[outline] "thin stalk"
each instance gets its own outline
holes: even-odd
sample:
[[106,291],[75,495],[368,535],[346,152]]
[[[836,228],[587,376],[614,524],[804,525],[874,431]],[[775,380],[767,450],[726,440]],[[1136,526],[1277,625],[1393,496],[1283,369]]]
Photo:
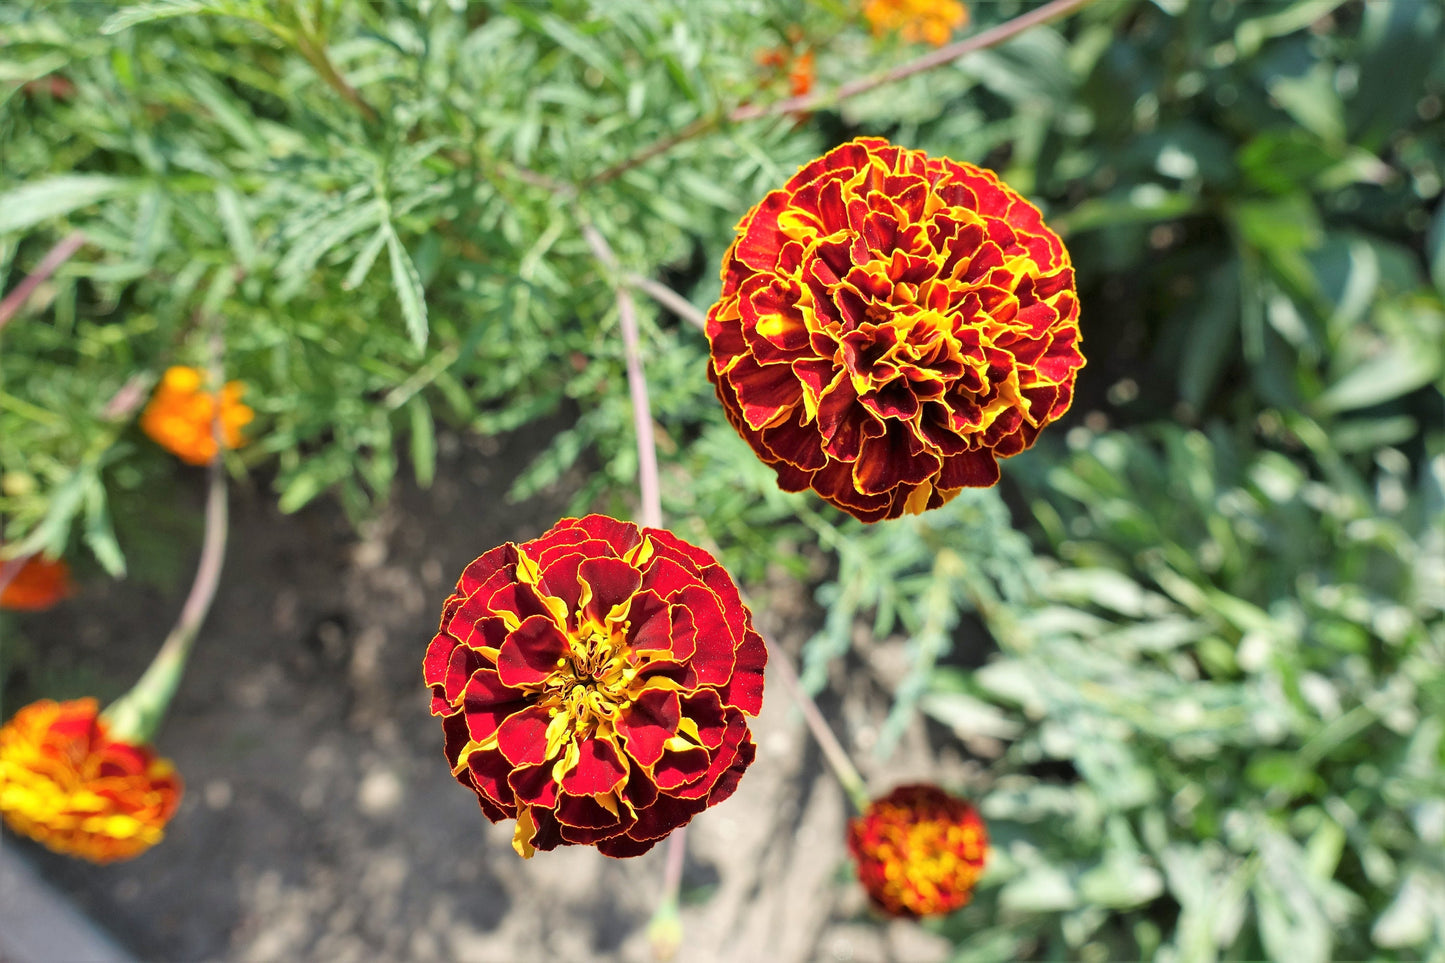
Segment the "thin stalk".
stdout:
[[4,327],[20,309],[39,285],[45,281],[86,243],[87,238],[83,231],[75,230],[51,248],[34,271],[22,280],[0,303],[0,328]]
[[768,105],[745,104],[731,112],[728,118],[734,122],[801,111],[806,112],[825,106],[833,106],[849,98],[946,64],[963,56],[1000,44],[1029,29],[1070,13],[1095,0],[1053,0],[1048,3],[993,27],[933,51],[882,73],[846,83],[833,90],[796,96]]
[[[634,425],[639,462],[639,485],[641,501],[641,521],[645,527],[662,528],[659,476],[654,432],[647,386],[641,358],[640,335],[635,303],[628,288],[623,284],[616,284],[615,293],[624,344],[626,367],[633,410]],[[598,261],[615,274],[619,273],[620,265],[611,247],[603,236],[589,222],[582,220],[581,230]]]
[[769,666],[774,669],[774,678],[780,681],[801,713],[812,735],[822,751],[826,760],[851,802],[859,813],[866,811],[871,799],[861,775],[828,725],[816,703],[803,689],[796,671],[787,655],[773,641],[766,639]]
[[228,533],[227,485],[222,461],[224,446],[221,419],[220,391],[224,382],[221,373],[219,332],[212,332],[210,378],[216,389],[216,403],[212,426],[216,449],[208,467],[209,478],[203,542],[195,577],[176,623],[149,666],[132,689],[109,706],[103,714],[115,738],[138,743],[151,742],[174,695],[195,642],[216,594],[223,565]]
[[1048,3],[989,29],[920,56],[911,61],[881,73],[844,84],[834,89],[791,97],[768,104],[744,103],[724,115],[714,114],[696,119],[684,127],[653,142],[629,157],[588,178],[583,186],[592,186],[609,181],[680,144],[720,127],[725,120],[733,123],[766,117],[807,112],[823,107],[835,106],[849,98],[943,65],[965,55],[1000,44],[1031,28],[1070,13],[1095,0],[1053,0]]
[[636,273],[627,273],[623,278],[624,283],[646,294],[701,331],[706,331],[707,315],[675,291],[659,282]]
[[305,30],[300,30],[293,37],[297,49],[324,81],[346,100],[362,113],[367,121],[374,123],[380,121],[380,115],[340,73],[329,58],[322,41]]

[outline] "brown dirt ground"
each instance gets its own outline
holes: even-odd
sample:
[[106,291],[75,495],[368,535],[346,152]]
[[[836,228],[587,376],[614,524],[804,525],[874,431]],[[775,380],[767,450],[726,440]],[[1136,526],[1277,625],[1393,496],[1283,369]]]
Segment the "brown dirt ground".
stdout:
[[[187,779],[186,795],[164,843],[131,863],[97,869],[18,843],[50,880],[143,960],[328,961],[644,961],[652,958],[644,932],[661,884],[664,846],[636,860],[613,861],[585,847],[566,847],[522,863],[510,849],[511,825],[491,826],[446,770],[439,724],[429,716],[419,665],[443,598],[464,564],[496,543],[533,538],[555,521],[573,478],[525,505],[508,505],[500,495],[536,444],[516,436],[502,440],[446,438],[437,482],[427,492],[404,484],[393,504],[362,538],[327,504],[283,517],[264,493],[237,492],[223,585],[158,743]],[[681,961],[933,961],[947,958],[948,942],[918,925],[873,916],[850,873],[843,841],[847,804],[770,672],[765,710],[753,726],[759,755],[732,798],[695,819],[688,836]],[[185,586],[169,593],[102,579],[43,618],[28,617],[20,627],[43,663],[53,668],[84,662],[103,678],[135,679],[175,615]],[[885,645],[837,675],[824,707],[850,746],[867,748],[888,707],[885,686],[898,671],[902,652]],[[874,790],[921,778],[957,782],[966,771],[952,740],[915,722],[888,760],[856,752]],[[768,586],[749,586],[761,626],[795,654],[818,617],[800,586],[781,578]]]

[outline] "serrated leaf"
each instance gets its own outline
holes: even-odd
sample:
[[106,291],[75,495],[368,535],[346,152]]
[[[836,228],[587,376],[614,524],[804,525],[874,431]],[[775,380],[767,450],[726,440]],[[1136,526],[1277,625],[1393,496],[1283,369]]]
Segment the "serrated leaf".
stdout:
[[352,290],[360,286],[371,269],[381,250],[387,243],[389,229],[384,225],[375,232],[355,258],[342,284],[343,289]]
[[256,255],[256,245],[249,220],[246,215],[241,197],[234,189],[226,185],[216,187],[215,195],[221,224],[239,264],[249,271],[254,267]]
[[418,272],[392,227],[388,223],[386,240],[389,253],[393,280],[411,341],[419,351],[425,347],[428,335],[428,317],[424,291]]

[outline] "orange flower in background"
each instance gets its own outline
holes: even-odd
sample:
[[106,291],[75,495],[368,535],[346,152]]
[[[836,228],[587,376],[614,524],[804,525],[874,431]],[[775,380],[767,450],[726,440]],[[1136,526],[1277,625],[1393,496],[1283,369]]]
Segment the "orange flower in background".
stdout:
[[791,96],[801,96],[811,92],[815,79],[815,57],[813,49],[805,49],[800,53],[795,53],[791,47],[783,46],[767,49],[759,52],[755,58],[760,67],[769,68],[775,74],[785,69]]
[[874,904],[889,915],[915,917],[948,913],[965,905],[984,866],[988,842],[985,826],[972,805],[930,784],[897,787],[889,795],[873,802],[863,815],[851,821],[848,831],[848,846],[857,863],[859,879]]
[[[69,568],[63,560],[48,560],[39,555],[30,557],[20,564],[20,568],[0,592],[0,608],[21,611],[41,611],[49,608],[72,593]],[[15,562],[0,563],[0,569]]]
[[[141,429],[155,441],[191,465],[206,465],[216,454],[213,424],[216,414],[217,394],[203,390],[206,374],[195,367],[175,366],[168,369],[140,419]],[[235,449],[245,442],[240,430],[254,419],[254,411],[239,400],[245,389],[240,381],[226,383],[219,394],[221,433],[226,449]]]
[[424,680],[433,692],[431,714],[442,717],[446,754],[457,779],[476,793],[483,813],[494,822],[516,818],[513,847],[524,857],[565,844],[594,845],[609,857],[638,856],[699,812],[729,797],[756,753],[746,718],[760,711],[766,650],[730,577],[710,554],[662,531],[595,515],[560,521],[540,538],[519,545],[508,542],[469,564],[443,610],[441,624],[424,659]]
[[812,489],[831,504],[867,522],[938,508],[967,487],[987,487],[1000,479],[997,460],[1028,448],[1045,425],[1062,415],[1071,404],[1076,373],[1082,366],[1074,272],[1061,239],[1044,225],[1039,211],[987,170],[893,145],[879,138],[859,138],[802,167],[782,188],[771,192],[739,221],[737,238],[723,258],[721,299],[708,311],[709,375],[729,420],[789,492]]
[[867,0],[864,6],[864,16],[869,22],[875,35],[898,31],[909,43],[925,41],[935,46],[941,46],[947,43],[955,31],[965,25],[968,19],[968,11],[965,5],[955,0]]
[[156,755],[152,747],[111,740],[93,698],[59,703],[44,699],[22,708],[0,731],[0,814],[9,827],[57,852],[103,863],[135,857],[162,839],[164,827],[176,810],[183,785],[171,762]]

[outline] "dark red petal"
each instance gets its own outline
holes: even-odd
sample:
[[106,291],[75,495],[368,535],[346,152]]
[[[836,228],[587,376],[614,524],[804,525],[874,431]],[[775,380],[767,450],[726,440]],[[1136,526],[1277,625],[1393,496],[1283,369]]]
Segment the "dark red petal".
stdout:
[[725,800],[733,794],[744,772],[756,757],[756,748],[750,733],[745,733],[745,737],[738,747],[737,754],[729,768],[719,776],[707,798],[707,803],[709,807]]
[[617,520],[605,515],[593,514],[578,520],[577,525],[588,533],[591,538],[603,540],[610,545],[619,557],[623,557],[642,542],[640,529],[634,524]]
[[451,768],[455,769],[462,761],[460,756],[462,750],[470,739],[467,723],[464,715],[459,713],[442,718],[442,723],[444,738],[445,753]]
[[678,694],[670,690],[645,690],[629,708],[623,712],[617,723],[617,732],[624,739],[627,753],[642,766],[651,768],[661,758],[665,741],[676,733],[681,711]]
[[464,570],[457,586],[458,592],[466,597],[475,593],[477,589],[500,570],[515,563],[517,559],[516,546],[509,542],[494,548],[485,553],[467,566]]
[[497,670],[503,684],[514,688],[541,683],[558,670],[558,662],[568,651],[568,639],[555,623],[550,614],[528,616],[516,629],[509,633],[497,655]]
[[562,789],[575,795],[589,795],[609,792],[621,786],[627,778],[628,767],[615,746],[609,741],[592,737],[579,743],[580,756],[577,765],[563,777]]
[[707,807],[704,800],[684,800],[664,794],[660,794],[653,805],[638,812],[638,822],[628,831],[628,836],[637,839],[656,839],[665,836],[680,826],[685,825],[692,817]]
[[589,829],[607,829],[603,837],[620,834],[636,820],[630,816],[615,815],[590,796],[578,796],[564,791],[559,796],[555,810],[565,837],[567,827]]
[[678,798],[697,799],[707,796],[721,776],[738,762],[740,745],[746,740],[751,740],[745,719],[740,714],[730,717],[722,745],[713,753],[707,769],[701,774],[685,785],[670,789],[670,793]]
[[672,646],[671,639],[671,621],[668,604],[655,592],[649,590],[636,593],[631,599],[627,620],[629,627],[627,641],[633,649],[640,652],[651,651],[670,651]]
[[699,577],[682,564],[670,558],[654,556],[647,565],[642,575],[641,587],[645,590],[650,590],[665,599],[671,600],[676,593],[688,587],[697,585],[701,581]]
[[511,815],[515,815],[515,796],[507,780],[513,768],[502,755],[495,751],[473,751],[468,758],[468,768],[476,791],[500,808],[513,808]]
[[506,612],[511,614],[520,622],[535,616],[543,616],[551,620],[553,616],[551,611],[544,603],[541,596],[531,585],[524,583],[512,583],[499,588],[488,601],[488,607],[498,613]]
[[546,731],[550,716],[548,710],[535,706],[530,706],[507,717],[497,730],[498,747],[513,766],[530,765],[539,765],[546,760]]
[[668,792],[684,785],[692,783],[706,774],[710,761],[708,752],[699,746],[683,750],[665,749],[661,758],[655,766],[653,772],[654,781],[661,790]]
[[625,834],[596,843],[596,847],[603,855],[614,858],[627,858],[641,855],[652,849],[657,843],[659,839],[641,840],[636,840]]
[[722,743],[726,732],[729,713],[725,710],[716,690],[703,688],[687,695],[682,701],[682,713],[696,725],[699,738],[705,747],[711,750],[717,749]]
[[901,485],[914,486],[935,476],[941,468],[940,458],[924,448],[905,426],[895,421],[889,421],[887,433],[879,437],[866,439],[854,467],[854,479],[860,492],[867,494],[882,494],[891,491]]
[[944,489],[955,489],[967,487],[988,487],[998,482],[1000,475],[999,467],[995,456],[985,448],[974,451],[967,451],[946,459],[936,483],[937,487]]
[[785,362],[761,365],[749,354],[740,356],[735,365],[723,376],[735,392],[738,400],[740,414],[749,426],[756,430],[777,422],[802,401],[802,387],[793,373],[791,365]]
[[767,660],[767,650],[763,639],[749,628],[742,644],[738,649],[732,675],[727,685],[720,690],[722,701],[750,715],[756,715],[761,711],[764,685],[764,670]]
[[584,561],[579,569],[580,578],[591,587],[591,596],[585,612],[598,624],[602,624],[614,607],[627,602],[640,587],[642,578],[639,572],[631,565],[618,559],[601,558]]
[[470,736],[474,740],[480,742],[491,736],[506,719],[526,707],[525,694],[504,685],[495,670],[483,668],[473,674],[464,690],[463,707]]
[[523,803],[551,808],[556,804],[558,796],[558,785],[552,774],[553,765],[549,762],[538,765],[518,767],[512,770],[506,779],[517,800]]
[[696,646],[689,664],[697,673],[699,684],[720,686],[726,684],[732,673],[734,654],[730,635],[718,598],[704,586],[685,588],[673,597],[674,606],[673,613],[675,649]]
[[507,631],[501,619],[496,617],[482,596],[486,591],[485,587],[462,604],[446,626],[445,631],[464,644],[474,649],[499,647]]

